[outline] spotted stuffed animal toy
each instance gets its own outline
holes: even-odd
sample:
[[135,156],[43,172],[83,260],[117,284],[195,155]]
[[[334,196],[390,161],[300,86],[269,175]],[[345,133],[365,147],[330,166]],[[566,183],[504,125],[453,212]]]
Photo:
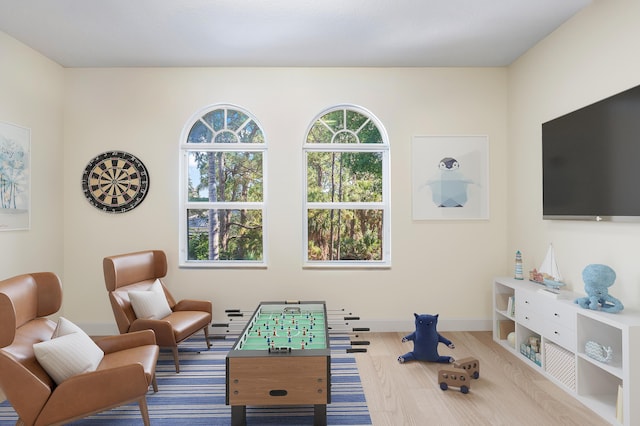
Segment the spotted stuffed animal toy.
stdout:
[[439,334],[436,329],[439,314],[433,315],[424,314],[420,315],[414,313],[416,330],[412,333],[404,337],[401,342],[414,341],[414,350],[398,357],[398,362],[402,363],[413,360],[443,363],[452,363],[456,360],[449,356],[439,356],[437,348],[439,343],[445,343],[451,350],[455,348],[454,344],[449,340]]

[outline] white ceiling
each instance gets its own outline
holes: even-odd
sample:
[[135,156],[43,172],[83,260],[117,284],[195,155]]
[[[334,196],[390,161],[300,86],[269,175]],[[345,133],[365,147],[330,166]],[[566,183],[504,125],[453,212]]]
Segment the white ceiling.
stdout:
[[0,0],[0,30],[38,51],[65,67],[267,66],[507,66],[588,4],[592,0],[94,0]]

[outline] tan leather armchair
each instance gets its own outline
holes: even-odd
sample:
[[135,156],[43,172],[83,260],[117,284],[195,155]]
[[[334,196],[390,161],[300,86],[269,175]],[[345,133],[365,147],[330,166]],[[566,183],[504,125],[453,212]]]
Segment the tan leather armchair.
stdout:
[[58,384],[49,375],[35,357],[33,344],[51,340],[57,323],[45,317],[58,312],[62,301],[62,290],[60,280],[54,273],[41,272],[21,275],[0,281],[0,387],[19,417],[17,425],[59,425],[102,411],[133,402],[137,402],[145,425],[149,425],[146,396],[150,383],[157,392],[155,369],[159,353],[153,333],[149,331],[123,336],[107,336],[95,342],[104,352],[104,357],[95,371],[77,374]]
[[162,288],[172,312],[166,317],[159,319],[147,319],[137,318],[129,297],[129,291],[148,290],[154,282],[166,276],[167,270],[167,263],[166,254],[159,250],[149,250],[139,252],[117,255],[104,258],[103,263],[104,279],[118,328],[121,334],[147,329],[154,330],[159,347],[166,347],[172,349],[176,372],[179,372],[179,365],[178,344],[199,331],[203,330],[208,350],[211,346],[208,331],[212,318],[212,301],[198,300],[182,300],[177,302],[162,283]]

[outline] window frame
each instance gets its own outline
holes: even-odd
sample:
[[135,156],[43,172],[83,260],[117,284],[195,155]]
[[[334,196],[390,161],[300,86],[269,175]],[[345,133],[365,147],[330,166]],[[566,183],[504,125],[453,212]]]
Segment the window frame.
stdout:
[[[237,105],[225,103],[208,105],[194,113],[185,124],[180,137],[179,152],[179,267],[192,268],[266,268],[268,262],[267,243],[267,178],[268,174],[267,165],[267,136],[259,120],[250,112],[246,109]],[[245,209],[260,210],[262,217],[262,260],[188,260],[189,245],[188,230],[188,211],[193,209],[206,210],[214,208],[232,210]],[[189,201],[189,152],[259,152],[262,156],[262,202],[206,201]],[[188,138],[193,126],[207,114],[220,109],[237,111],[243,113],[258,126],[264,138],[264,143],[245,143],[241,142],[231,143],[226,143],[215,142],[215,132],[211,143],[189,143]],[[224,129],[218,132],[228,131],[225,122]]]
[[[302,209],[303,221],[302,263],[304,268],[313,268],[340,269],[347,268],[358,269],[391,268],[391,218],[390,183],[391,179],[390,168],[390,146],[388,136],[385,128],[377,117],[365,108],[351,104],[340,104],[325,109],[315,116],[305,132],[302,153],[302,163],[303,176],[302,195],[303,205]],[[309,244],[308,225],[308,213],[310,209],[328,209],[332,207],[336,209],[371,209],[382,210],[382,259],[369,261],[357,260],[309,260],[308,251]],[[309,202],[307,198],[308,194],[308,164],[307,157],[309,152],[380,152],[382,156],[382,202]],[[361,143],[307,143],[309,134],[319,119],[328,114],[339,110],[355,112],[365,116],[377,127],[383,142],[379,144]]]

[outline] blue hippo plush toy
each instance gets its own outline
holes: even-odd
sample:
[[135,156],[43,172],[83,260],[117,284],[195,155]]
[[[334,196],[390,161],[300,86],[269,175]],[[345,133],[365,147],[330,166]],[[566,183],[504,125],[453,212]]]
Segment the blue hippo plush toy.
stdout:
[[414,341],[414,350],[398,357],[398,362],[402,363],[413,360],[443,363],[452,363],[456,360],[449,356],[439,356],[437,348],[439,343],[444,343],[451,349],[455,348],[454,344],[449,340],[439,334],[436,329],[439,314],[433,315],[424,314],[420,315],[414,313],[416,330],[412,333],[404,337],[401,342]]

